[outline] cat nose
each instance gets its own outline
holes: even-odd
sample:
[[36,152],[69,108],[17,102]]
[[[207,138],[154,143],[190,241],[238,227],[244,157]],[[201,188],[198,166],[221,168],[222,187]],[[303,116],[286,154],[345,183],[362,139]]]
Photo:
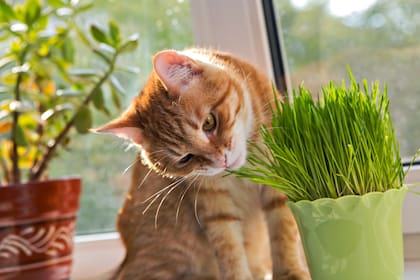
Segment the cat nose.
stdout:
[[226,153],[223,153],[223,154],[217,157],[216,158],[213,162],[213,166],[216,168],[226,168],[227,166],[227,157]]

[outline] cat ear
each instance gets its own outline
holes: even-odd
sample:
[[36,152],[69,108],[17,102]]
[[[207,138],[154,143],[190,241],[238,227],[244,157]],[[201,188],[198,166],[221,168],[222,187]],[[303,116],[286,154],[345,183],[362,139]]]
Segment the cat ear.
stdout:
[[129,120],[124,114],[122,116],[98,128],[92,130],[92,132],[99,133],[112,134],[117,136],[131,141],[137,144],[142,145],[144,144],[144,140],[141,129],[137,126],[136,126],[134,122]]
[[169,92],[180,95],[189,85],[193,81],[194,77],[202,73],[202,69],[197,64],[194,60],[176,51],[172,50],[166,50],[158,53],[153,57],[153,61],[154,69],[159,78]]

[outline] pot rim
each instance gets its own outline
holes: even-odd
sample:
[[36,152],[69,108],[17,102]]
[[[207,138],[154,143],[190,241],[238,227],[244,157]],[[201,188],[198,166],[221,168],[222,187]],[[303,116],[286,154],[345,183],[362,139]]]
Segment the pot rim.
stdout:
[[73,181],[80,181],[83,179],[79,176],[65,176],[58,178],[41,180],[37,181],[27,181],[19,183],[0,184],[0,189],[20,187],[25,187],[29,185],[41,185],[45,183],[53,184],[66,181],[66,182]]
[[291,204],[297,206],[305,205],[310,204],[315,205],[329,203],[337,203],[341,201],[351,200],[356,198],[360,198],[369,197],[387,194],[395,192],[401,192],[405,193],[408,191],[408,187],[403,185],[404,186],[402,186],[398,188],[392,188],[387,190],[383,192],[376,191],[365,193],[367,194],[359,195],[346,195],[336,198],[331,198],[327,197],[321,198],[314,200],[300,200],[295,202],[291,201],[287,201],[287,204]]

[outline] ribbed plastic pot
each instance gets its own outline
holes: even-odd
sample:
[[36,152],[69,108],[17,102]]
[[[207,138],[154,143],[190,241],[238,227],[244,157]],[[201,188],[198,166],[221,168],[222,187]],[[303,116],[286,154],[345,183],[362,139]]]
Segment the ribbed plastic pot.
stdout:
[[402,280],[404,270],[401,213],[402,205],[406,192],[405,187],[400,189],[393,189],[382,193],[374,192],[359,196],[346,196],[336,199],[327,198],[311,201],[288,202],[288,206],[293,213],[298,225],[302,240],[309,269],[313,280]]

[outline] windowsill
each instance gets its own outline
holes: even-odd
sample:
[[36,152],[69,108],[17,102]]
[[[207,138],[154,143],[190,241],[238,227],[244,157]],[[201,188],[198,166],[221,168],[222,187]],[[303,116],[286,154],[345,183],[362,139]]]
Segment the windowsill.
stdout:
[[[123,260],[125,252],[117,232],[111,233],[96,234],[76,237],[76,241],[74,254],[72,280],[85,280],[104,279],[106,275],[112,272]],[[405,265],[405,273],[404,280],[416,280],[420,274],[420,234],[404,234],[404,241]]]
[[112,232],[110,233],[106,233],[87,235],[75,236],[75,244],[73,260],[73,265],[72,280],[88,280],[101,279],[106,279],[106,275],[113,271],[124,259],[125,251],[122,243],[117,232]]

